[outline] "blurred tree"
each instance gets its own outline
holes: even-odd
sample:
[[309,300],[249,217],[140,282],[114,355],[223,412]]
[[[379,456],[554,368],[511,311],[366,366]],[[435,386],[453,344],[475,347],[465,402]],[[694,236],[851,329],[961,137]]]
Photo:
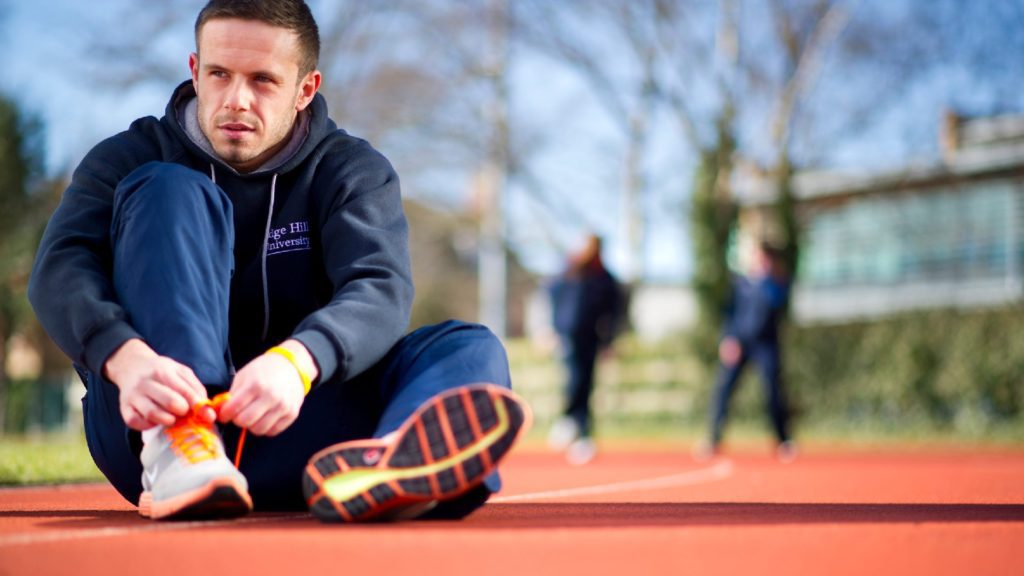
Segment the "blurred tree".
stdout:
[[[5,407],[9,383],[6,367],[12,337],[31,316],[25,295],[35,247],[41,232],[40,225],[46,212],[37,194],[32,193],[39,186],[42,172],[41,127],[38,121],[26,115],[8,98],[0,96],[0,408]],[[0,432],[4,429],[5,410],[0,409]]]
[[171,87],[188,78],[187,56],[194,48],[192,32],[195,19],[205,0],[166,0],[147,4],[142,12],[137,3],[122,1],[107,2],[101,8],[92,12],[93,21],[75,30],[82,35],[81,41],[90,57],[79,60],[83,72],[98,89],[123,91],[141,86]]
[[[479,309],[473,316],[503,337],[507,323],[507,248],[505,235],[504,194],[509,171],[509,133],[507,117],[507,67],[510,24],[504,0],[482,3],[422,3],[394,0],[366,9],[364,3],[339,3],[326,21],[324,68],[326,77],[340,79],[325,85],[324,92],[337,118],[385,150],[403,176],[405,190],[426,203],[432,198],[458,198],[471,188],[471,216],[475,219],[478,272],[475,276]],[[429,293],[431,283],[444,283],[445,277],[422,277],[419,285]],[[430,257],[414,253],[414,258]]]
[[[537,1],[530,4],[541,17],[533,18],[531,41],[587,83],[595,99],[602,104],[626,136],[626,197],[642,197],[647,180],[664,178],[659,173],[640,178],[648,151],[650,119],[667,112],[688,150],[680,150],[680,159],[692,154],[699,160],[691,182],[689,227],[695,253],[693,282],[700,311],[697,341],[704,357],[712,360],[722,305],[728,295],[728,248],[736,218],[736,200],[732,189],[737,164],[753,165],[770,180],[777,193],[776,212],[763,233],[783,247],[790,270],[795,274],[799,256],[800,233],[791,178],[795,171],[821,161],[830,149],[830,140],[856,132],[871,114],[882,114],[922,68],[921,62],[934,67],[938,61],[923,57],[934,32],[915,28],[913,10],[860,4],[841,0],[773,0],[769,2],[723,0],[713,3],[690,0],[601,0],[553,4]],[[896,42],[910,27],[916,30],[912,40]],[[636,236],[631,235],[631,250],[644,251]],[[888,89],[883,95],[876,94],[880,82]],[[638,212],[629,219],[645,219]]]
[[551,3],[540,0],[527,0],[522,3],[522,34],[527,44],[554,59],[584,80],[592,96],[605,110],[626,143],[622,159],[623,184],[619,187],[623,200],[627,256],[622,278],[629,286],[641,282],[646,274],[645,260],[648,217],[643,212],[649,193],[648,163],[659,83],[657,66],[658,38],[656,31],[659,16],[657,2],[646,0],[642,1],[594,0],[586,2]]
[[691,283],[698,306],[698,320],[691,334],[691,341],[697,358],[707,371],[717,364],[717,346],[721,330],[725,305],[731,289],[731,273],[727,263],[730,240],[734,232],[738,210],[729,190],[735,142],[732,132],[732,121],[727,110],[718,123],[719,133],[716,146],[703,148],[700,153],[699,163],[694,175],[690,215],[690,227],[694,250],[694,271]]
[[[450,318],[472,318],[479,308],[476,278],[477,271],[476,224],[470,216],[434,209],[427,205],[413,200],[406,200],[405,210],[410,222],[415,222],[410,231],[410,243],[413,248],[412,270],[416,294],[410,325],[412,329],[428,324],[440,322]],[[509,294],[516,297],[510,299],[508,333],[513,336],[520,336],[524,333],[525,306],[526,298],[535,287],[534,276],[520,264],[514,254],[510,254],[508,265]]]
[[[460,201],[469,219],[456,219],[472,229],[476,251],[477,319],[503,336],[509,323],[519,324],[513,312],[525,296],[517,291],[509,299],[509,242],[506,228],[509,181],[531,182],[528,157],[535,144],[517,145],[511,125],[528,133],[529,122],[510,118],[509,63],[517,25],[509,0],[466,3],[394,1],[375,4],[372,13],[339,9],[337,21],[347,23],[362,17],[362,26],[326,24],[328,28],[349,33],[332,33],[333,52],[324,59],[344,68],[333,75],[344,80],[324,88],[333,109],[341,109],[341,118],[379,144],[398,167],[410,196],[438,208],[458,211]],[[420,278],[421,291],[430,292],[432,284],[443,285],[447,278],[441,276]],[[361,61],[359,72],[346,74],[352,61]]]

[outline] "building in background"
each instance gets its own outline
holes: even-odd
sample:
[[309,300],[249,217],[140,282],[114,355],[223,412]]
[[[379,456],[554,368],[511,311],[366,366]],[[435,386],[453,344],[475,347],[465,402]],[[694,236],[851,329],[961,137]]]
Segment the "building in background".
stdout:
[[[965,118],[949,113],[943,121],[941,161],[883,172],[859,174],[805,172],[795,175],[793,185],[803,230],[797,285],[792,308],[797,322],[830,322],[877,317],[914,309],[993,307],[1022,299],[1024,289],[1024,116]],[[740,187],[740,238],[772,237],[771,205],[776,191],[763,180],[752,179]]]

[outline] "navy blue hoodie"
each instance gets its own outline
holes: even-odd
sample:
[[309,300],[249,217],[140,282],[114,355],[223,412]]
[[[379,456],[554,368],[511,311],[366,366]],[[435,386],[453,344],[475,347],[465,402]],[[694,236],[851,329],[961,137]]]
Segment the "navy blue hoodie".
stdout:
[[732,286],[732,295],[726,309],[725,319],[726,325],[725,334],[739,340],[744,349],[759,345],[778,346],[780,324],[783,319],[783,312],[789,296],[789,286],[787,281],[771,276],[757,277],[734,276]]
[[139,337],[116,300],[111,282],[112,258],[110,231],[114,190],[120,181],[136,168],[150,161],[178,163],[212,177],[233,202],[235,225],[235,268],[231,289],[229,340],[233,360],[237,368],[289,336],[303,342],[317,362],[321,381],[333,378],[349,379],[377,362],[406,330],[413,297],[408,247],[408,228],[401,204],[398,178],[389,162],[367,143],[340,130],[328,116],[325,99],[318,94],[303,114],[308,118],[308,133],[294,154],[273,168],[240,174],[192,140],[179,120],[186,103],[196,98],[191,82],[185,82],[176,89],[161,120],[149,116],[135,121],[128,130],[99,143],[81,162],[42,238],[29,287],[29,298],[46,331],[75,363],[99,375],[108,356],[129,338]]

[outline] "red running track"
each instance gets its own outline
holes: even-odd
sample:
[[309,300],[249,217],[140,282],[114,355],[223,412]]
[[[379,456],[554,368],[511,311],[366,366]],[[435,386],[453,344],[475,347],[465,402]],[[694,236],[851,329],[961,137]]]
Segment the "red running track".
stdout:
[[164,523],[143,519],[109,487],[98,485],[0,490],[0,575],[41,574],[109,575],[260,574],[314,574],[575,575],[854,574],[861,575],[1024,574],[1024,451],[867,452],[812,451],[787,466],[753,453],[696,464],[683,451],[635,451],[621,448],[604,452],[590,466],[570,467],[559,456],[538,451],[515,452],[503,468],[505,492],[467,520],[346,526],[320,524],[308,514],[255,514],[235,521]]

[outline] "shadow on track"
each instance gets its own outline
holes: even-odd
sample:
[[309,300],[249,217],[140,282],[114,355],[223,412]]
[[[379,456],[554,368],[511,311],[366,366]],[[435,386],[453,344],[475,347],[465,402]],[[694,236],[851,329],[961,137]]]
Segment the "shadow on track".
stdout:
[[959,523],[982,522],[1024,522],[1024,504],[904,504],[756,503],[507,503],[489,505],[464,522],[467,527],[523,528],[546,527],[740,526],[751,525],[889,523]]

